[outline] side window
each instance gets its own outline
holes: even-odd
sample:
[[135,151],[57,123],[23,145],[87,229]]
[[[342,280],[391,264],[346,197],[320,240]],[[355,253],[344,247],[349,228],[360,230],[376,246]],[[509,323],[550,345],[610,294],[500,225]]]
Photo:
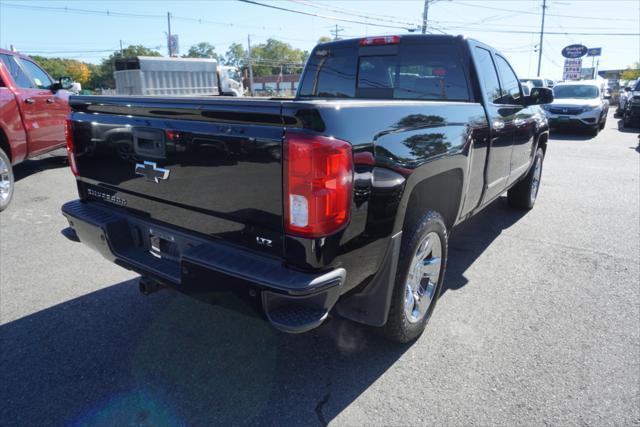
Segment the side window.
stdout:
[[18,87],[25,88],[34,88],[33,84],[28,77],[20,67],[12,55],[4,54],[0,54],[0,59],[3,63],[9,72],[13,80]]
[[38,89],[48,89],[53,83],[47,73],[36,64],[28,60],[20,59],[20,61],[24,67],[31,76],[33,81]]
[[496,64],[502,79],[503,89],[502,93],[504,97],[497,103],[504,104],[519,104],[521,96],[519,83],[517,77],[508,63],[503,57],[496,55]]
[[482,85],[482,89],[490,102],[498,102],[502,96],[497,72],[489,51],[483,48],[476,47],[476,58],[479,77]]

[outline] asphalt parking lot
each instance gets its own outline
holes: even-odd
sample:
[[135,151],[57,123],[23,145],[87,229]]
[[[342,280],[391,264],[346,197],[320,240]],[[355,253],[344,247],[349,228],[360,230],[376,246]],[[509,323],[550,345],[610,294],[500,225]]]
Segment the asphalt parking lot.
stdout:
[[265,323],[167,291],[144,297],[139,294],[134,275],[106,261],[84,246],[67,240],[61,233],[67,224],[59,212],[60,204],[76,197],[74,180],[60,158],[48,157],[18,166],[16,192],[12,206],[0,215],[0,424],[5,426],[50,425],[423,425],[640,425],[640,151],[636,132],[618,129],[618,120],[610,116],[605,129],[597,138],[579,134],[553,134],[548,149],[537,206],[527,213],[510,210],[503,197],[453,232],[444,292],[426,333],[413,345],[399,346],[388,343],[363,327],[336,318],[309,334],[291,336],[278,333]]

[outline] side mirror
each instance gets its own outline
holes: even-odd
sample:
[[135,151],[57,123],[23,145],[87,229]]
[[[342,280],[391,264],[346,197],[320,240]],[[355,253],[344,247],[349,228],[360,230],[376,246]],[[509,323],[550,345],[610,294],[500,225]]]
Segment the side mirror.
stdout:
[[60,90],[63,89],[67,90],[73,87],[73,81],[71,77],[61,77],[58,81],[58,82],[53,83],[50,88],[53,93],[55,93]]
[[549,104],[553,102],[554,98],[552,89],[541,87],[535,87],[531,89],[529,96],[525,97],[525,106],[534,105]]
[[624,88],[625,93],[626,92],[631,92],[631,90],[632,92],[631,87],[628,87],[628,86]]

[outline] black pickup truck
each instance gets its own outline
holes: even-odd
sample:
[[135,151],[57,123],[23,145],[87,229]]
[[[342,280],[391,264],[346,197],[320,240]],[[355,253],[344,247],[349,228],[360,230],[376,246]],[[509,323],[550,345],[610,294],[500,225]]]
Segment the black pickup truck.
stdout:
[[443,287],[449,230],[507,191],[509,203],[517,208],[531,209],[536,199],[548,137],[548,124],[538,105],[553,101],[551,90],[537,87],[524,97],[519,80],[504,56],[482,43],[459,36],[403,35],[334,41],[316,46],[309,57],[295,99],[253,99],[72,96],[72,111],[67,127],[69,162],[76,179],[80,198],[61,207],[71,227],[70,234],[117,264],[141,274],[140,290],[146,294],[167,286],[207,301],[265,317],[277,330],[302,333],[320,325],[330,313],[376,327],[393,340],[404,342],[416,339],[424,329]]

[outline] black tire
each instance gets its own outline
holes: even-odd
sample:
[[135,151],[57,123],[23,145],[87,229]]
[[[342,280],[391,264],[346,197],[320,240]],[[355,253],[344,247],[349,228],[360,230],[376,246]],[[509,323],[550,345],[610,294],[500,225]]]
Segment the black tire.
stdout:
[[[14,185],[15,185],[13,172],[11,163],[8,157],[4,151],[0,148],[0,186],[3,186],[0,189],[0,212],[7,208],[11,201],[14,191]],[[6,193],[2,189],[6,186]]]
[[606,115],[606,113],[602,119],[601,117],[601,121],[599,125],[599,130],[603,130],[605,127],[607,118]]
[[[403,343],[414,341],[422,334],[430,318],[442,290],[446,267],[448,247],[448,235],[446,226],[441,215],[433,211],[427,211],[421,218],[407,228],[404,233],[398,262],[398,266],[389,314],[387,323],[380,329],[384,336],[392,341]],[[414,257],[424,239],[434,235],[438,236],[441,247],[438,278],[432,297],[424,315],[421,319],[413,322],[409,318],[405,309],[405,300],[407,293],[407,283],[409,276],[409,270],[413,263]]]
[[623,117],[623,127],[628,128],[626,127],[631,127],[631,121],[627,115],[625,114]]
[[590,134],[594,137],[598,136],[600,129],[600,125],[598,124],[594,126],[593,126],[590,131]]
[[[532,209],[537,198],[541,177],[544,158],[544,151],[539,147],[534,158],[534,162],[525,178],[509,189],[507,194],[508,198],[508,202],[512,207],[520,209]],[[539,170],[538,168],[538,163],[539,161]]]

